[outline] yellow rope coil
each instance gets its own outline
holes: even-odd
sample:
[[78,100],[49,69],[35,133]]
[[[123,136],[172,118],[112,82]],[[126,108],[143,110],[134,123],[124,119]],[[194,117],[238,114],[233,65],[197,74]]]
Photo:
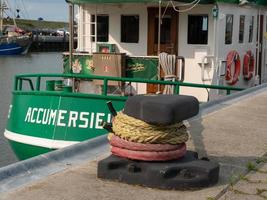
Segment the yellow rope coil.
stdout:
[[189,136],[188,135],[186,127],[183,123],[178,123],[171,125],[152,125],[124,114],[120,111],[114,119],[113,124],[113,128],[114,134],[125,140],[133,142],[141,143],[160,144],[179,144],[183,143],[187,141]]

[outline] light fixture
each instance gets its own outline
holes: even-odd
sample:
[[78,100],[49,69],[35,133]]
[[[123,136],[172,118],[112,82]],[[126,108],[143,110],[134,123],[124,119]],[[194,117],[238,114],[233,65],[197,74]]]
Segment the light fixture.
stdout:
[[239,0],[239,6],[242,6],[248,4],[250,2],[247,0]]

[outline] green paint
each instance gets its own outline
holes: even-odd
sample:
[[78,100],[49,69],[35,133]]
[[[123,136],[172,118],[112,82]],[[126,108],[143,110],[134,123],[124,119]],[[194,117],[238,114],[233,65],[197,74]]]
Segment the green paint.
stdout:
[[[80,74],[25,74],[23,75],[16,75],[15,80],[15,84],[18,84],[18,80],[22,79],[23,81],[27,76],[27,79],[36,78],[37,78],[37,85],[41,85],[40,81],[41,76],[43,78],[67,78],[76,79],[83,80],[81,79],[88,80],[97,80],[108,81],[129,82],[142,83],[153,84],[181,86],[187,87],[216,89],[223,90],[240,91],[244,90],[244,88],[240,88],[228,86],[215,85],[199,84],[183,82],[177,82],[179,81],[174,82],[170,81],[150,80],[149,79],[133,78],[114,77],[102,76],[88,75]],[[94,96],[94,97],[101,98],[109,98],[117,100],[125,100],[124,97],[118,96],[107,96],[102,94],[102,96],[100,95],[94,95],[90,94],[89,96],[86,94],[79,93],[75,93],[76,98],[77,96],[82,97],[82,96],[90,98]],[[34,92],[22,92],[25,94],[34,94]],[[13,87],[17,90],[18,90],[18,86]],[[43,93],[43,95],[47,95],[49,93]],[[35,92],[35,94],[40,94],[37,92]],[[55,93],[51,93],[55,95],[57,94]]]
[[[106,121],[110,120],[110,114],[106,104],[106,102],[112,99],[104,99],[91,97],[83,98],[59,96],[47,95],[33,95],[13,94],[12,108],[7,128],[10,131],[17,133],[21,133],[28,136],[38,137],[50,139],[70,141],[82,141],[96,137],[108,133],[103,129],[101,127],[101,121]],[[124,100],[118,101],[112,101],[116,110],[121,110],[124,106]]]
[[[158,58],[154,57],[133,57],[127,56],[126,63],[126,77],[133,78],[140,78],[145,79],[156,80],[157,78],[158,66]],[[70,71],[69,62],[69,56],[64,54],[63,58],[63,62],[64,74],[79,74],[90,75],[94,73],[93,63],[92,56],[90,55],[76,55],[75,54],[73,64],[74,62],[76,73]]]
[[[256,3],[256,4],[261,5],[263,5],[267,6],[267,1],[265,0],[257,0]],[[252,1],[253,1],[254,0],[252,0]]]
[[46,90],[49,91],[54,91],[55,89],[55,81],[53,80],[50,80],[46,81]]
[[146,79],[155,80],[157,79],[158,71],[158,58],[140,57],[127,57],[126,62],[126,77],[133,78],[139,78]]
[[67,74],[93,74],[94,70],[93,65],[92,55],[74,55],[73,59],[73,63],[72,70],[69,69],[71,69],[69,66],[69,56],[67,55],[63,55],[63,63],[64,73]]
[[12,141],[9,140],[9,143],[12,149],[19,160],[24,160],[32,157],[37,156],[41,154],[47,153],[54,150],[55,149],[51,149],[35,146],[29,145]]
[[72,92],[72,86],[63,86],[63,92]]
[[[115,81],[128,82],[150,83],[166,85],[169,84],[175,86],[175,92],[179,93],[180,87],[209,88],[213,89],[232,90],[239,91],[243,88],[236,88],[225,86],[221,86],[174,82],[141,79],[139,78],[127,78],[109,77],[78,74],[26,74],[24,75],[16,75],[12,101],[12,106],[8,120],[7,126],[7,130],[22,135],[55,140],[72,141],[84,141],[107,133],[108,132],[101,128],[101,121],[111,121],[111,116],[107,107],[106,102],[111,100],[117,112],[122,110],[127,97],[125,96],[113,96],[107,94],[107,82],[111,80]],[[41,85],[47,78],[56,80],[64,78],[92,80],[104,80],[104,84],[102,94],[88,94],[71,92],[72,87],[66,86],[62,88],[68,87],[69,92],[65,90],[59,91],[40,91]],[[10,141],[11,145],[14,151],[17,155],[19,159],[24,159],[51,151],[50,149],[18,143]],[[31,80],[36,81],[37,86],[35,91],[26,91],[19,87],[22,82]],[[57,81],[58,84],[62,85],[62,81]]]

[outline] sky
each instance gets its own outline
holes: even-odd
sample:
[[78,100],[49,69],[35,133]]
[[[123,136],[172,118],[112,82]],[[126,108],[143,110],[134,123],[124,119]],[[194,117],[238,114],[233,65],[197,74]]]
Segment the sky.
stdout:
[[[30,19],[37,19],[41,16],[44,20],[51,21],[68,21],[68,6],[65,0],[6,0],[14,15],[15,12],[16,14],[16,9],[21,9],[20,14],[21,18]],[[9,15],[11,15],[11,12],[8,12]],[[12,17],[14,16],[9,16]]]

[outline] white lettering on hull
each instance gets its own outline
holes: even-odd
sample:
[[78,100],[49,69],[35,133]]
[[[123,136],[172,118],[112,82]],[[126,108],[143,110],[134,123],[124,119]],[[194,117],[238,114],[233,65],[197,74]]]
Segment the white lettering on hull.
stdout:
[[35,124],[50,125],[64,127],[82,128],[84,129],[88,128],[93,129],[102,129],[101,125],[103,121],[111,122],[111,114],[102,113],[86,112],[71,111],[63,110],[57,110],[41,108],[35,108],[29,107],[25,116],[24,122],[29,123]]

